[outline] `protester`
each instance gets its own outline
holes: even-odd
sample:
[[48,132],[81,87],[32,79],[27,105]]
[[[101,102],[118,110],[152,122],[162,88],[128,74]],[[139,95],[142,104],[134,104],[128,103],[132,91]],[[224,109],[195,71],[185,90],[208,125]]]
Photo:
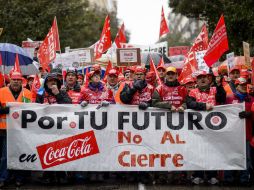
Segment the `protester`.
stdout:
[[235,66],[234,68],[233,66],[230,70],[229,74],[230,80],[224,87],[225,90],[227,95],[229,95],[235,93],[236,89],[235,84],[235,80],[239,78],[240,76],[240,70],[239,68]]
[[[250,155],[250,149],[251,149],[250,145],[250,141],[251,141],[253,137],[252,126],[254,119],[254,112],[251,111],[251,107],[254,101],[254,97],[250,96],[247,92],[247,82],[246,78],[239,77],[236,81],[235,79],[235,84],[236,90],[234,94],[231,94],[227,96],[226,104],[231,104],[240,103],[244,102],[245,104],[245,111],[243,111],[239,113],[239,117],[242,119],[246,118],[246,147],[247,169],[245,170],[241,170],[240,173],[239,178],[239,184],[242,186],[250,186],[251,184],[250,178],[253,167],[252,164],[252,159]],[[234,173],[236,172],[230,171],[224,171],[224,184],[227,185],[231,184],[235,184],[238,182],[234,178]]]
[[27,88],[29,90],[33,89],[32,88],[32,86],[35,76],[36,75],[29,75],[27,78],[27,85],[24,87]]
[[196,87],[196,83],[194,78],[190,76],[188,77],[187,77],[182,80],[182,85],[187,89],[188,95],[190,91]]
[[81,93],[79,99],[79,103],[81,103],[81,105],[85,107],[88,104],[101,104],[101,103],[105,106],[110,104],[111,103],[115,103],[114,97],[112,91],[108,90],[108,89],[101,81],[100,75],[100,71],[98,70],[94,70],[96,71],[90,71],[88,77],[90,81],[87,87],[83,87],[83,89],[81,89]]
[[32,97],[31,96],[31,92],[28,90],[22,87],[22,76],[20,72],[14,71],[10,77],[10,86],[8,87],[4,87],[0,89],[0,138],[1,152],[0,173],[0,189],[4,186],[10,181],[11,177],[14,177],[15,181],[15,185],[18,187],[22,185],[24,182],[25,177],[26,173],[23,171],[7,170],[7,148],[6,129],[7,125],[6,124],[6,114],[9,114],[9,109],[10,108],[5,105],[9,102],[21,102],[26,103],[31,102]]
[[139,109],[143,109],[144,110],[151,106],[152,100],[152,96],[154,89],[154,87],[147,83],[145,79],[146,73],[146,69],[140,66],[138,66],[137,68],[136,66],[134,81],[129,83],[130,84],[125,84],[125,85],[121,93],[120,94],[120,98],[122,102],[126,104],[137,105],[139,106]]
[[[212,110],[214,106],[221,104],[224,104],[226,100],[226,93],[222,85],[218,85],[215,87],[211,87],[212,80],[211,79],[210,74],[205,71],[198,71],[196,75],[197,81],[197,88],[191,90],[186,98],[187,108],[197,110]],[[192,176],[192,183],[197,185],[200,184],[204,183],[204,177],[205,173],[208,180],[208,183],[212,185],[218,184],[219,182],[217,178],[217,172],[215,171],[209,171],[205,172],[201,171],[195,171]]]
[[[61,89],[61,83],[57,76],[57,73],[49,73],[46,77],[44,83],[44,88],[45,90],[42,95],[38,94],[37,95],[36,99],[36,103],[47,104],[71,104],[72,102],[71,98],[68,95],[66,91],[62,90]],[[67,183],[66,175],[65,172],[44,172],[42,178],[40,179],[42,183],[47,185],[56,183],[56,182],[60,184],[63,183]]]
[[186,104],[185,102],[187,94],[187,91],[185,87],[181,86],[177,79],[177,71],[175,67],[167,67],[166,72],[165,83],[163,84],[158,86],[155,90],[153,94],[152,101],[153,106],[161,108],[168,109],[172,111],[184,111],[186,108]]
[[72,99],[72,104],[79,104],[79,98],[81,90],[81,88],[78,82],[77,81],[77,71],[74,69],[67,69],[66,75],[65,78],[65,85],[62,89],[66,90],[66,91],[71,99]]
[[84,75],[82,73],[78,73],[77,75],[78,77],[77,81],[81,87],[82,86],[84,85]]
[[113,95],[114,97],[119,88],[120,84],[118,78],[119,73],[118,72],[116,69],[113,69],[109,70],[109,72],[107,78],[107,88],[113,92]]
[[157,68],[158,74],[160,78],[161,82],[164,82],[166,75],[166,68],[164,66],[160,66],[158,67]]

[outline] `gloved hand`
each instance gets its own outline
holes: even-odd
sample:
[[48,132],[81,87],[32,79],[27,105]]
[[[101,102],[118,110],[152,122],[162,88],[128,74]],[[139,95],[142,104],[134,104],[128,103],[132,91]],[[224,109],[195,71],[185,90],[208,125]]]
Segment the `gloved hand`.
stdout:
[[99,109],[102,107],[108,107],[110,104],[110,102],[109,102],[105,100],[103,101],[98,105],[96,109],[98,110]]
[[138,109],[145,110],[149,107],[147,103],[143,102],[141,102],[138,107],[140,108]]
[[244,118],[251,118],[252,114],[251,112],[241,111],[243,112],[239,112],[239,118],[243,119]]
[[146,87],[147,84],[145,80],[135,80],[133,86],[136,90],[141,90]]
[[10,110],[10,108],[8,107],[0,107],[0,114],[9,114]]
[[89,104],[88,103],[87,101],[82,101],[80,104],[80,106],[84,108],[85,107]]

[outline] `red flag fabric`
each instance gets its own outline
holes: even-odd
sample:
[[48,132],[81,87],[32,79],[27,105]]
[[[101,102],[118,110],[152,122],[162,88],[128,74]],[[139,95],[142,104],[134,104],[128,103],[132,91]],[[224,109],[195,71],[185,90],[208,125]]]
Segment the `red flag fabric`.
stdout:
[[41,45],[38,51],[38,58],[40,63],[44,70],[50,70],[49,65],[55,58],[56,56],[56,51],[60,51],[60,47],[58,29],[57,24],[56,17],[55,17],[51,28],[50,28],[49,32]]
[[160,29],[160,31],[159,38],[165,34],[169,33],[170,32],[168,27],[167,24],[164,14],[164,10],[162,6],[161,18]]
[[166,69],[165,64],[163,58],[164,57],[161,57],[158,65],[157,64],[157,68],[160,67],[165,67]]
[[207,49],[208,47],[208,40],[209,42],[208,35],[208,31],[205,24],[202,27],[201,31],[195,40],[192,47],[191,47],[190,51],[202,51]]
[[178,81],[181,83],[183,80],[184,79],[190,76],[196,71],[198,70],[198,65],[195,57],[195,53],[196,52],[193,51],[189,52],[185,60],[185,63],[181,72],[180,76],[178,77]]
[[41,83],[40,85],[40,80],[37,74],[36,74],[33,82],[31,90],[32,96],[32,102],[35,102],[38,90],[40,89]]
[[115,43],[117,47],[117,48],[121,48],[121,44],[119,43],[126,43],[127,42],[125,34],[125,29],[124,22],[119,29],[114,42],[115,42]]
[[18,54],[16,54],[16,56],[14,66],[11,70],[9,74],[11,75],[13,72],[17,72],[21,73],[21,71],[20,67]]
[[89,76],[88,78],[89,71],[87,70],[89,70],[87,66],[85,75],[84,80],[84,86],[87,87],[88,87],[89,83]]
[[225,52],[229,49],[228,46],[228,40],[227,36],[226,27],[224,19],[224,16],[222,15],[219,20],[216,27],[211,39],[209,43],[207,51],[204,57],[204,59],[209,68],[210,67],[222,56],[222,54]]
[[107,83],[105,82],[107,82],[107,77],[109,72],[113,67],[112,63],[111,62],[110,60],[107,65],[106,70],[104,75],[103,82]]
[[100,58],[105,51],[110,48],[112,44],[111,40],[110,23],[110,19],[108,15],[107,16],[104,23],[103,31],[102,31],[100,39],[97,47],[95,53],[95,59],[96,59]]
[[4,86],[4,77],[0,71],[0,88]]
[[195,40],[191,48],[186,57],[184,62],[184,66],[180,75],[178,78],[178,80],[181,84],[181,82],[184,78],[189,77],[193,73],[198,70],[198,65],[196,60],[195,53],[197,51],[202,51],[207,49],[208,47],[208,31],[205,24],[202,27],[201,31]]
[[150,55],[150,71],[154,72],[155,73],[158,84],[159,85],[163,84],[162,83],[161,79],[160,78],[157,70],[153,61],[152,57]]

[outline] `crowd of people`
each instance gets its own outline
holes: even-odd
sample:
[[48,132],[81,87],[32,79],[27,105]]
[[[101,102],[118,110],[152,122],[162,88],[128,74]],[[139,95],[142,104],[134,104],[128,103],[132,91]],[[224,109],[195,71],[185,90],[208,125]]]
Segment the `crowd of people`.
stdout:
[[[141,66],[136,66],[126,67],[122,73],[118,67],[113,67],[102,81],[101,65],[94,64],[87,75],[85,76],[74,69],[67,69],[65,76],[62,75],[62,71],[58,69],[53,69],[48,73],[40,69],[40,78],[41,83],[44,88],[43,92],[34,96],[31,90],[35,76],[33,75],[25,77],[19,72],[15,71],[5,78],[5,83],[0,89],[0,141],[1,147],[0,154],[1,158],[0,165],[0,188],[6,185],[11,179],[14,180],[17,186],[23,185],[25,177],[29,176],[28,171],[7,170],[6,125],[6,116],[10,112],[7,102],[33,102],[41,104],[80,104],[81,107],[85,107],[89,104],[95,104],[106,107],[112,104],[126,104],[137,105],[139,109],[145,110],[149,107],[156,107],[168,110],[174,112],[183,112],[187,109],[202,110],[211,110],[218,105],[231,104],[245,102],[245,111],[239,112],[239,119],[246,118],[246,147],[247,169],[240,171],[223,171],[221,176],[221,172],[217,171],[197,171],[191,172],[191,177],[189,178],[188,172],[180,172],[179,176],[179,181],[189,181],[194,184],[201,184],[205,182],[212,185],[218,184],[219,182],[227,185],[239,184],[245,186],[251,185],[253,170],[253,160],[254,141],[252,128],[254,124],[253,120],[254,110],[254,89],[251,85],[251,72],[235,67],[231,68],[227,73],[217,73],[202,71],[198,71],[194,77],[190,76],[181,81],[178,81],[179,74],[176,68],[160,66],[157,69],[159,77],[157,79],[155,73]],[[70,178],[74,181],[79,181],[85,176],[92,180],[103,180],[107,177],[115,176],[129,180],[142,180],[146,182],[167,179],[168,172],[143,172],[138,175],[133,175],[128,172],[112,173],[98,173],[92,172],[84,175],[84,172],[43,172],[41,179],[41,183],[50,184],[55,182],[62,183]]]

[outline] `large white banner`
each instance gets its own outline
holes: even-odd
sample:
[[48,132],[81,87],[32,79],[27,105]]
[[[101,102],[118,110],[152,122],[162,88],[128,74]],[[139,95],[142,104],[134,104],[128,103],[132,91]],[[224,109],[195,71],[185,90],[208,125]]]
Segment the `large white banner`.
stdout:
[[135,106],[112,105],[96,110],[97,105],[90,105],[84,109],[77,105],[50,105],[28,104],[16,105],[12,103],[10,113],[7,119],[8,129],[7,133],[8,169],[34,170],[77,171],[166,171],[189,170],[241,170],[246,168],[245,143],[245,120],[238,117],[238,113],[244,110],[244,104],[239,104],[219,106],[210,111],[199,112],[201,111],[187,110],[182,113],[173,113],[166,110],[152,108],[142,111]]

